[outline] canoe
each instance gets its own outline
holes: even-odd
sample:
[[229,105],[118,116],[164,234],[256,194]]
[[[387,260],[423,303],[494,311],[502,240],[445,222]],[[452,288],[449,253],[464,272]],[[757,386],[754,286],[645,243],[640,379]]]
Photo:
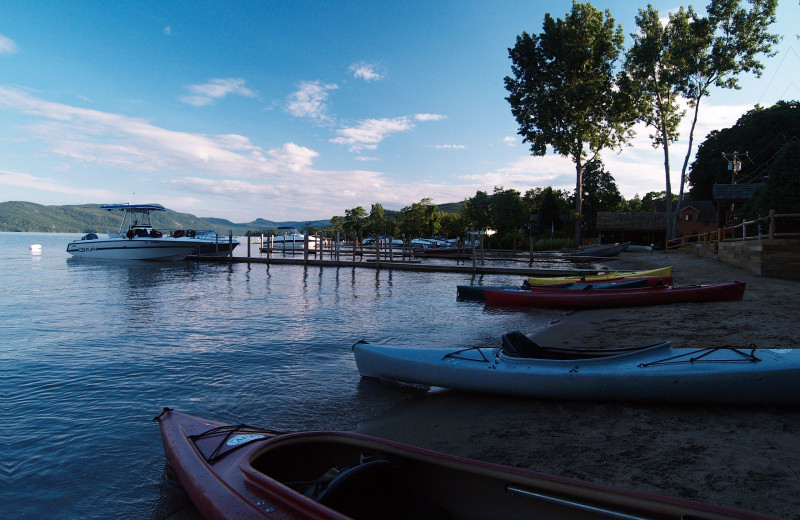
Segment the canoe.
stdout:
[[[623,278],[607,281],[581,281],[560,283],[538,286],[543,288],[565,290],[602,290],[628,288],[637,288],[667,286],[672,285],[673,281],[672,277],[668,276],[653,276],[649,277]],[[484,289],[499,290],[530,290],[532,287],[520,286],[485,286],[457,285],[457,298],[465,300],[470,300],[483,301],[485,298],[483,293]]]
[[735,301],[742,299],[746,284],[742,282],[731,282],[727,283],[689,285],[683,286],[668,286],[598,290],[568,291],[537,286],[525,291],[515,290],[487,289],[483,291],[487,304],[497,306],[520,306],[542,308],[584,309],[667,304],[692,302]]
[[584,256],[593,257],[609,257],[618,256],[621,252],[626,251],[631,242],[625,242],[627,243],[606,244],[583,247],[577,251],[566,254],[569,256],[578,257]]
[[648,518],[671,519],[691,518],[716,519],[769,519],[763,515],[647,493],[628,490],[448,455],[351,432],[311,432],[283,434],[244,425],[231,425],[187,415],[165,408],[155,419],[160,425],[165,454],[200,513],[207,519],[312,519],[316,520],[409,519],[431,520],[501,518],[510,520],[556,518],[568,519]]
[[465,300],[472,300],[481,301],[485,300],[483,293],[483,289],[513,290],[525,290],[525,287],[517,286],[485,286],[463,285],[457,285],[457,298]]
[[800,405],[798,382],[800,378],[800,349],[673,348],[669,342],[653,346],[607,351],[600,349],[556,349],[541,347],[519,332],[504,335],[501,347],[457,349],[424,346],[408,347],[362,343],[354,345],[355,358],[360,376],[460,390],[552,399],[594,401],[637,401],[654,403]]
[[528,277],[528,284],[532,286],[547,284],[568,282],[586,280],[584,281],[606,280],[629,277],[652,276],[670,276],[674,268],[671,266],[661,268],[648,270],[634,271],[612,271],[604,273],[578,276],[532,277]]

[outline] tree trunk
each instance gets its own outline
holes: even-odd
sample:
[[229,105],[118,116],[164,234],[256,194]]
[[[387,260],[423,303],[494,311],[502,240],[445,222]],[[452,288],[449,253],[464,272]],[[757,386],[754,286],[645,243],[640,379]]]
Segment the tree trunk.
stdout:
[[[678,202],[678,211],[682,205],[684,194],[684,187],[686,180],[686,173],[691,153],[693,141],[693,135],[695,128],[699,110],[700,98],[698,98],[695,103],[694,117],[692,123],[690,131],[688,149],[683,164],[681,172]],[[673,225],[673,230],[676,235],[677,233],[677,213]]]
[[667,240],[674,238],[673,228],[672,207],[672,198],[670,172],[669,153],[669,142],[667,138],[665,126],[663,124],[661,129],[664,154],[664,162],[666,182],[665,211],[665,234]]
[[576,247],[580,247],[582,242],[582,213],[583,191],[582,187],[583,181],[583,166],[581,163],[581,155],[579,151],[576,157],[576,207],[575,207],[577,215],[575,226],[575,236]]

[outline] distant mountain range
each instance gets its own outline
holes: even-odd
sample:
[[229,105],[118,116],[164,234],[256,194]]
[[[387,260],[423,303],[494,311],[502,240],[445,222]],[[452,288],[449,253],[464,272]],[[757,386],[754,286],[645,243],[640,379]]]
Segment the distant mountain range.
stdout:
[[[122,217],[121,212],[101,210],[99,204],[48,206],[21,201],[0,202],[0,232],[54,232],[73,233],[118,231]],[[186,213],[179,213],[168,209],[163,212],[152,213],[153,224],[156,229],[168,230],[181,229],[212,230],[226,236],[230,230],[236,235],[241,235],[249,231],[263,231],[276,230],[280,227],[295,227],[301,230],[307,226],[318,228],[330,226],[330,220],[300,221],[287,221],[277,222],[259,218],[249,223],[234,223],[228,220],[219,218],[204,218]]]

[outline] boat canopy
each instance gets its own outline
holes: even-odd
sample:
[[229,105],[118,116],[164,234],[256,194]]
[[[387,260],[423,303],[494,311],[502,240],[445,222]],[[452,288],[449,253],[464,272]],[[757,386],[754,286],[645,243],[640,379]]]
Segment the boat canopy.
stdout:
[[116,204],[102,205],[101,208],[102,209],[110,211],[117,210],[139,212],[161,211],[165,211],[165,209],[162,205],[158,204],[129,204]]

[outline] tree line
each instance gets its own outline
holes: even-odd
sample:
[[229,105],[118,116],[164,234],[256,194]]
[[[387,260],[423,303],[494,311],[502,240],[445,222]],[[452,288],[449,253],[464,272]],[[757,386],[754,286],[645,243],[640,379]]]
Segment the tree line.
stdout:
[[[549,187],[529,189],[523,194],[516,190],[496,186],[491,194],[480,190],[460,204],[458,211],[443,211],[427,197],[398,211],[385,210],[380,203],[372,204],[369,213],[361,206],[345,210],[345,215],[331,217],[329,231],[339,231],[346,237],[389,236],[406,239],[426,237],[466,238],[467,231],[480,231],[491,229],[497,232],[489,239],[491,247],[515,248],[527,245],[528,238],[568,238],[570,234],[569,226],[573,218],[574,192]],[[596,235],[596,216],[598,211],[652,211],[653,201],[665,199],[665,192],[652,192],[627,200],[620,194],[611,174],[594,164],[587,168],[587,185],[591,186],[585,200],[587,233]]]
[[676,234],[677,212],[673,212],[673,190],[670,179],[669,145],[678,139],[678,126],[686,114],[681,99],[691,108],[691,126],[678,189],[678,208],[683,197],[695,128],[702,100],[710,95],[712,88],[739,89],[738,76],[746,72],[760,76],[764,68],[759,57],[775,55],[772,47],[781,39],[767,30],[775,20],[777,0],[712,0],[701,15],[690,6],[667,13],[666,22],[652,4],[638,11],[631,46],[625,51],[623,28],[616,24],[609,10],[602,12],[588,3],[573,2],[572,10],[557,20],[547,13],[540,34],[521,33],[509,52],[512,74],[504,79],[511,111],[519,126],[518,134],[529,144],[532,155],[541,156],[551,151],[571,159],[575,165],[576,185],[574,201],[575,241],[580,244],[584,228],[584,198],[587,167],[599,159],[603,150],[619,150],[633,138],[633,125],[642,122],[651,130],[651,144],[664,150],[667,239]]

